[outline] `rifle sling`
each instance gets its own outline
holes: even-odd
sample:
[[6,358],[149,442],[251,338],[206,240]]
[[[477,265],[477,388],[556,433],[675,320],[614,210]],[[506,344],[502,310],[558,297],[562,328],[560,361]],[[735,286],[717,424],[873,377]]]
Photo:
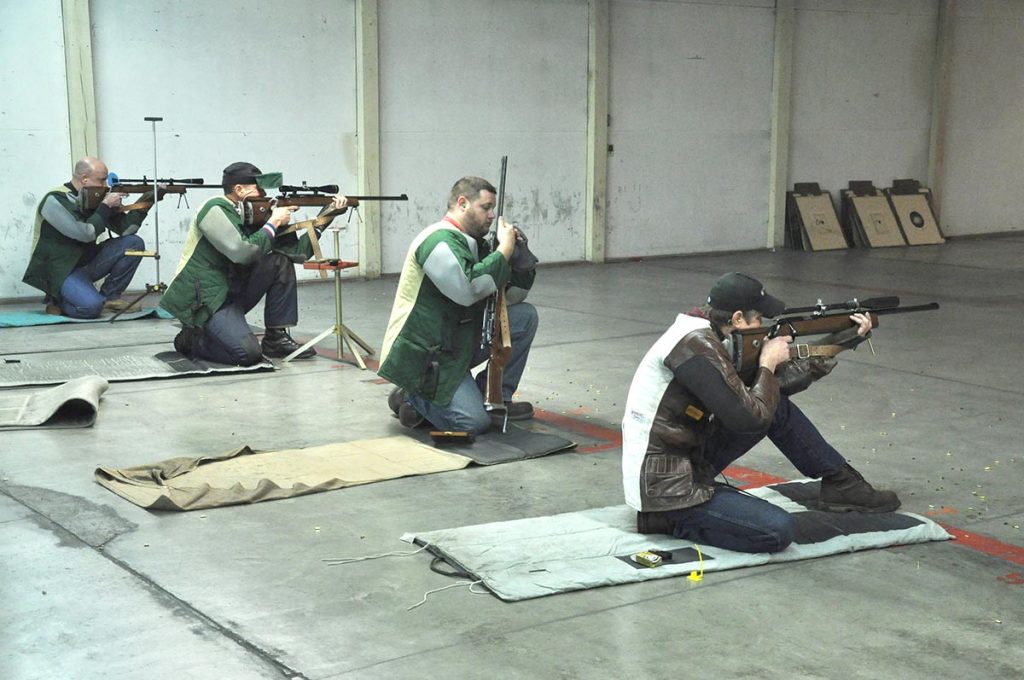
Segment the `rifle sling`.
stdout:
[[808,358],[816,356],[823,357],[833,357],[845,349],[846,347],[836,344],[817,345],[804,343],[794,343],[789,346],[790,359],[798,359]]
[[311,227],[318,229],[328,226],[341,212],[329,212],[315,218],[294,223],[287,225],[285,229],[277,231],[276,235],[281,236],[289,234],[299,230]]

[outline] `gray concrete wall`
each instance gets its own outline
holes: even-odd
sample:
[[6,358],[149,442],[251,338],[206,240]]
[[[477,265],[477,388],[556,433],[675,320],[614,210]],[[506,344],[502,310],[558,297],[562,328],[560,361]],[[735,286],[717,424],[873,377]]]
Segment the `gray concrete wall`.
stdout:
[[[409,204],[385,204],[381,222],[382,271],[397,272],[412,233],[442,215],[445,192],[462,173],[496,177],[500,155],[509,154],[508,214],[526,230],[544,262],[584,260],[588,38],[587,0],[379,0],[381,191],[410,193]],[[115,0],[91,0],[92,42],[99,152],[121,176],[152,173],[152,139],[144,115],[164,116],[158,128],[160,175],[198,175],[215,182],[225,164],[242,158],[285,173],[286,179],[356,185],[355,0],[303,0],[256,4],[139,0],[129,12]],[[774,0],[722,1],[612,0],[609,4],[609,132],[607,256],[617,258],[764,247],[768,225]],[[870,179],[883,187],[899,176],[926,180],[939,0],[796,0],[794,18],[788,181],[816,181],[835,191],[852,179]],[[956,1],[953,12],[940,210],[945,231],[952,235],[1024,229],[1013,199],[1024,168],[1021,123],[1024,4]],[[41,193],[69,177],[71,158],[60,3],[1,3],[0,82],[7,94],[0,109],[0,144],[5,160],[0,191],[0,299],[37,294],[19,282],[30,247],[33,210]],[[164,279],[172,274],[191,213],[205,194],[191,193],[189,210],[171,200],[160,204]],[[342,256],[354,258],[359,231],[351,225],[342,238]],[[154,279],[153,262],[146,262],[135,284]],[[141,233],[152,242],[152,217]]]
[[983,2],[958,2],[956,13],[952,20],[948,109],[942,194],[940,208],[943,227],[948,235],[976,234],[1024,229],[1024,213],[1019,205],[1024,168],[1024,63],[1024,3],[1014,0],[987,0]]
[[768,187],[773,38],[773,3],[768,0],[737,6],[731,3],[684,3],[619,0],[612,2],[609,99],[609,142],[614,148],[608,162],[608,256],[612,258],[762,247],[768,215]]
[[[354,0],[235,3],[152,0],[134,2],[129,12],[119,0],[92,0],[94,62],[99,149],[111,169],[123,177],[153,176],[153,138],[146,116],[163,116],[157,127],[158,170],[162,177],[202,177],[209,183],[220,183],[222,169],[232,161],[251,161],[265,171],[282,171],[287,183],[333,183],[355,187],[355,71]],[[160,203],[162,276],[169,283],[178,262],[188,225],[199,204],[217,192],[196,190],[187,195],[190,209],[173,198]],[[350,260],[357,247],[357,229],[346,229],[341,243]],[[138,275],[152,281],[152,261],[143,264]],[[152,212],[140,234],[152,241]],[[309,218],[316,214],[307,210],[298,214]],[[300,277],[314,276],[299,269]]]
[[36,204],[46,192],[67,180],[70,175],[70,147],[67,96],[65,86],[64,40],[58,3],[6,2],[0,5],[0,92],[4,93],[0,103],[0,218],[0,298],[33,294],[33,289],[20,282],[30,254]]
[[872,180],[877,187],[891,186],[893,178],[916,178],[924,183],[927,175],[933,68],[935,51],[937,6],[932,0],[887,1],[883,0],[802,0],[796,5],[793,53],[789,183],[812,181],[833,192],[834,197],[853,180]]
[[479,175],[498,182],[501,155],[509,155],[506,214],[524,229],[535,252],[544,262],[582,260],[585,219],[587,76],[587,2],[583,0],[387,0],[380,5],[380,56],[382,185],[387,192],[408,192],[410,202],[383,204],[382,250],[384,272],[399,272],[411,237],[444,214],[446,196],[455,180],[464,175]]

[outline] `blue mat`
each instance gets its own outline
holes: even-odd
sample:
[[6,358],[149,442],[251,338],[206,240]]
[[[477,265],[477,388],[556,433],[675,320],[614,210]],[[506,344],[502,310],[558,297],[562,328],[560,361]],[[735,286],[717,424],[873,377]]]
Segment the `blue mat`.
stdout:
[[[33,311],[29,312],[0,312],[0,328],[22,327],[70,323],[86,323],[109,322],[113,314],[109,314],[95,319],[78,319],[60,315],[53,315],[40,311]],[[157,307],[148,307],[136,312],[122,314],[114,321],[125,321],[155,316],[159,318],[167,319],[174,318],[169,312]]]

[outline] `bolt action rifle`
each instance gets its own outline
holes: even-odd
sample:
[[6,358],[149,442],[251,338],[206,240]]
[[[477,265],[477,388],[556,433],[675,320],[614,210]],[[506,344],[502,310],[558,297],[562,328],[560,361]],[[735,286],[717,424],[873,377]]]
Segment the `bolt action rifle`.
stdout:
[[[502,390],[504,368],[511,354],[511,334],[504,286],[499,286],[497,291],[487,299],[483,320],[481,340],[481,348],[489,350],[490,354],[487,370],[487,383],[484,405],[488,413],[502,414],[502,433],[507,427],[507,409],[505,405]],[[495,223],[503,217],[507,156],[503,156],[501,160],[500,180],[497,201]],[[498,246],[497,231],[490,233],[490,242],[491,252],[495,252]]]
[[222,189],[221,185],[206,184],[202,178],[178,179],[173,178],[150,180],[144,176],[140,179],[122,179],[114,177],[114,182],[111,186],[93,187],[83,187],[79,194],[80,207],[87,211],[95,210],[107,193],[142,194],[141,200],[120,206],[119,211],[125,213],[138,210],[147,210],[152,207],[154,184],[158,186],[157,200],[161,200],[168,194],[177,194],[181,201],[188,189]]
[[[260,226],[266,223],[275,207],[320,207],[324,210],[315,218],[290,224],[283,230],[277,232],[278,237],[302,229],[314,228],[321,229],[329,225],[334,219],[348,209],[338,210],[326,209],[333,201],[334,197],[339,191],[338,185],[328,185],[310,186],[304,180],[301,185],[284,185],[279,188],[280,194],[274,197],[258,197],[248,198],[243,201],[243,223],[248,226]],[[362,201],[408,201],[408,195],[404,194],[389,196],[347,196],[348,207],[357,208]]]
[[758,328],[733,330],[728,344],[734,368],[744,381],[749,381],[756,374],[759,364],[759,354],[766,340],[782,336],[790,336],[795,339],[811,336],[826,336],[817,343],[793,342],[790,346],[790,359],[806,359],[814,356],[831,357],[859,342],[855,331],[856,325],[848,316],[854,313],[862,313],[869,316],[872,328],[878,327],[880,315],[920,312],[939,309],[939,304],[935,302],[910,306],[900,306],[900,298],[892,296],[859,300],[855,298],[849,301],[829,304],[818,303],[812,306],[787,309],[769,325]]

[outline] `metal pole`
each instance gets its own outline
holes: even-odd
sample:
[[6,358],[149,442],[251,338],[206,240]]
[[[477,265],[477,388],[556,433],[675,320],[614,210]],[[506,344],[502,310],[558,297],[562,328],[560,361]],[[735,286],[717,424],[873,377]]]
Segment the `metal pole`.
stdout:
[[[340,267],[340,243],[339,230],[335,228],[333,233],[335,256],[338,261],[339,266],[334,270],[335,286],[336,314],[336,326],[335,331],[337,338],[337,356],[340,361],[343,354],[343,327]],[[357,356],[354,346],[352,349],[354,356]]]
[[144,120],[151,122],[153,143],[153,198],[155,246],[156,284],[158,290],[162,285],[162,281],[160,273],[159,236],[159,206],[157,180],[159,176],[157,166],[156,122],[164,120],[161,117],[145,117]]

